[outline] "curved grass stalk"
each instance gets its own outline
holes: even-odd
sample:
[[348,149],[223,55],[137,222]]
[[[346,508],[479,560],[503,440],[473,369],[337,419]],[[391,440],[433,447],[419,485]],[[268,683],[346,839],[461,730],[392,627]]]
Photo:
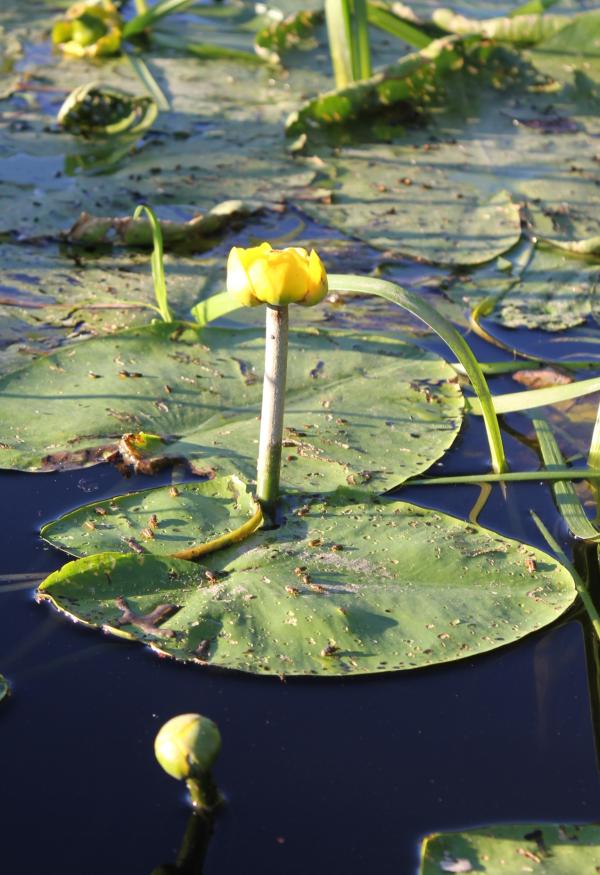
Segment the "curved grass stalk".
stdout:
[[493,470],[499,474],[508,468],[496,413],[488,385],[479,363],[465,340],[449,321],[439,314],[435,309],[415,295],[403,289],[398,285],[389,281],[370,277],[329,274],[329,287],[331,291],[346,292],[350,291],[365,294],[373,294],[393,302],[414,315],[431,327],[450,348],[463,366],[477,397],[484,421],[490,452]]
[[164,322],[173,322],[173,317],[168,304],[168,296],[164,268],[164,257],[162,232],[157,217],[151,208],[146,205],[138,205],[133,216],[134,220],[139,218],[142,212],[146,213],[152,231],[153,247],[151,258],[151,264],[154,289],[159,312]]
[[128,39],[141,33],[146,29],[153,26],[157,22],[166,16],[180,12],[197,3],[199,0],[159,0],[159,2],[150,7],[146,7],[145,11],[137,15],[127,23],[123,29],[123,38]]
[[208,554],[225,548],[244,540],[257,530],[263,522],[263,513],[260,505],[256,501],[255,506],[255,510],[251,518],[246,522],[236,529],[208,542],[185,549],[176,553],[172,554],[173,558],[195,561]]
[[[596,377],[563,385],[493,396],[493,404],[497,415],[511,412],[523,411],[578,398],[596,392],[600,392],[600,377]],[[478,399],[469,399],[470,412],[476,415],[483,415],[483,409]],[[599,454],[600,458],[600,426],[598,432]]]
[[[552,487],[558,508],[568,528],[576,538],[588,541],[600,541],[600,533],[589,520],[573,485],[572,481],[556,481]],[[565,467],[565,461],[549,425],[545,420],[534,418],[532,421],[537,435],[543,460],[548,470],[551,471],[555,468],[560,469]]]
[[414,486],[480,484],[487,483],[556,481],[593,480],[600,480],[600,470],[589,468],[571,468],[566,466],[562,468],[555,467],[551,470],[543,469],[535,471],[507,472],[488,474],[455,475],[409,480],[406,485]]
[[160,87],[157,81],[146,62],[140,56],[124,53],[127,60],[140,81],[160,111],[169,111],[171,108],[170,102]]

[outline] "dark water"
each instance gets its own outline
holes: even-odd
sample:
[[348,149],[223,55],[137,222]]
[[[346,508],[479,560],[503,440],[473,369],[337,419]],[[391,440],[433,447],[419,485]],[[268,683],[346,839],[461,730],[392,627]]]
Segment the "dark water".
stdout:
[[[266,875],[364,875],[415,875],[420,837],[429,832],[507,820],[589,821],[600,818],[600,792],[588,698],[582,622],[575,614],[550,630],[492,654],[442,668],[349,680],[273,680],[181,665],[156,657],[138,645],[111,639],[60,617],[46,605],[36,605],[29,589],[14,589],[6,577],[0,592],[0,666],[13,683],[15,696],[0,709],[2,816],[0,831],[1,871],[17,875],[44,872],[66,875],[142,875],[175,858],[189,815],[180,786],[162,772],[153,759],[153,737],[163,721],[180,712],[201,711],[220,724],[224,749],[215,774],[229,801],[219,818],[204,868],[205,875],[245,872]],[[6,572],[46,572],[61,565],[62,555],[39,542],[37,527],[68,507],[149,484],[143,477],[125,482],[112,468],[102,467],[57,475],[1,474],[4,519],[2,564]],[[505,495],[496,487],[479,521],[543,546],[529,519],[528,508],[535,507],[558,539],[565,535],[547,490],[515,485]],[[474,486],[403,490],[404,497],[467,515],[479,491]],[[469,426],[440,470],[475,470],[481,436],[477,424]],[[511,462],[522,466],[535,464],[533,452],[514,439],[507,439]]]

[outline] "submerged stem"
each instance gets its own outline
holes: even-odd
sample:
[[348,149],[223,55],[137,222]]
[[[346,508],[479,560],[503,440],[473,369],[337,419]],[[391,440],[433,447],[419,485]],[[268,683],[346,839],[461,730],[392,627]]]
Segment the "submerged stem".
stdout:
[[221,798],[218,790],[210,772],[207,771],[188,778],[186,783],[194,809],[198,812],[211,812],[219,805]]
[[257,477],[257,496],[266,516],[273,518],[279,495],[279,489],[287,364],[288,336],[288,306],[266,306],[266,328],[265,363]]

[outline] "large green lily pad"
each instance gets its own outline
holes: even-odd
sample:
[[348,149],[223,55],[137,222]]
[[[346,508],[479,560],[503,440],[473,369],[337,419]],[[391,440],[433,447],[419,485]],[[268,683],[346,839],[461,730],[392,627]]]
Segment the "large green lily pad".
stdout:
[[581,826],[538,823],[537,824],[499,825],[478,828],[462,832],[434,835],[425,839],[422,849],[421,875],[437,875],[441,872],[484,872],[488,875],[506,875],[519,872],[534,872],[546,875],[579,875],[600,871],[600,827],[594,824]]
[[[163,454],[174,459],[184,457],[220,474],[237,473],[249,480],[255,476],[265,334],[259,330],[199,329],[162,323],[88,341],[55,352],[0,380],[0,466],[30,470],[48,470],[92,464],[126,432],[154,433],[167,439]],[[339,485],[367,483],[378,492],[427,469],[451,445],[460,428],[463,400],[453,369],[436,356],[391,337],[309,329],[291,332],[288,376],[284,483],[306,490],[332,489]]]
[[51,544],[77,556],[110,551],[137,552],[150,550],[159,555],[169,555],[215,539],[242,526],[255,511],[255,503],[251,493],[238,477],[231,476],[126,494],[115,498],[85,506],[67,514],[42,529],[41,536]]
[[[312,495],[286,501],[285,524],[276,530],[257,532],[239,545],[207,556],[202,566],[158,555],[158,540],[148,541],[146,555],[96,554],[67,564],[41,584],[39,595],[78,620],[142,641],[157,651],[181,659],[266,674],[354,674],[416,668],[471,656],[514,641],[556,619],[574,600],[576,593],[571,574],[550,556],[489,531],[439,513],[394,500],[371,498],[363,491],[342,489],[325,499]],[[83,543],[80,527],[74,525],[69,549],[96,546]]]
[[446,292],[454,301],[467,304],[471,308],[487,298],[498,299],[488,318],[508,328],[529,328],[552,332],[561,331],[585,324],[591,314],[592,300],[598,277],[598,264],[592,257],[578,257],[555,249],[536,246],[523,270],[503,270],[507,265],[491,266],[482,271],[456,278]]

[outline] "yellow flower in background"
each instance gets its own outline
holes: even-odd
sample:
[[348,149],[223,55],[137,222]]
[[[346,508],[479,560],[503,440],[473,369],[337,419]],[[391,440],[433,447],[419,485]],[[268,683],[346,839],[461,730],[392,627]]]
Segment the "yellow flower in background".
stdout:
[[117,9],[110,0],[90,0],[90,2],[79,2],[69,8],[65,18],[55,23],[52,32],[52,42],[60,48],[64,53],[78,57],[97,57],[116,54],[120,51],[122,36],[123,21]]
[[293,247],[277,250],[267,243],[263,243],[259,246],[249,248],[233,247],[229,255],[227,266],[227,291],[234,296],[241,306],[255,306],[263,303],[275,306],[285,306],[292,303],[296,303],[308,306],[319,303],[327,294],[328,286],[326,271],[317,253],[313,250],[309,253],[303,248]]

